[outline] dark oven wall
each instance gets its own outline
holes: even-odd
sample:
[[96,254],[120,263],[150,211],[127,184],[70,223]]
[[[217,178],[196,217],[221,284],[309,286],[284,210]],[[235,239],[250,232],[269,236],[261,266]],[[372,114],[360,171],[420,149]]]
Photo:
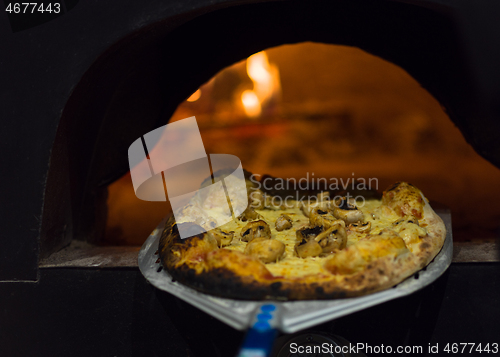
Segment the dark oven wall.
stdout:
[[3,116],[2,144],[9,154],[3,157],[5,166],[16,168],[16,172],[4,171],[2,190],[5,239],[1,243],[0,280],[37,280],[37,259],[57,250],[74,238],[91,239],[99,235],[105,215],[105,186],[129,169],[125,152],[132,141],[146,132],[163,124],[161,119],[173,112],[178,104],[220,69],[257,51],[280,44],[313,41],[357,46],[403,67],[438,99],[477,151],[496,165],[500,164],[499,146],[493,129],[499,126],[496,116],[498,108],[493,100],[499,91],[495,68],[500,52],[495,37],[500,31],[491,31],[495,3],[443,5],[439,2],[417,2],[413,4],[384,1],[344,1],[218,2],[195,1],[178,3],[108,1],[105,5],[94,2],[79,3],[60,17],[35,27],[18,30],[5,19],[0,28],[2,47],[10,50],[1,52],[3,87],[1,104]]

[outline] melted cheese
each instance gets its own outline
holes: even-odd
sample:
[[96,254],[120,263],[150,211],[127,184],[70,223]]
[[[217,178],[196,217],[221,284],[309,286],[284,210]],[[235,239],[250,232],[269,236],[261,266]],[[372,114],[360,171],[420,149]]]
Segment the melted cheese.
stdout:
[[[316,257],[312,257],[304,259],[295,256],[294,249],[296,242],[296,230],[301,227],[309,224],[309,219],[297,208],[282,210],[255,210],[264,217],[264,219],[269,225],[271,230],[272,238],[280,241],[285,244],[285,255],[279,262],[266,264],[267,269],[275,276],[303,276],[313,274],[317,274],[325,271],[322,265],[326,258]],[[243,252],[248,243],[241,241],[241,230],[249,223],[236,220],[228,223],[220,227],[224,231],[235,231],[235,236],[231,244],[225,248]],[[285,212],[292,220],[293,225],[291,229],[280,231],[276,231],[275,223],[279,216]]]
[[[296,237],[296,230],[310,224],[309,220],[298,207],[283,210],[256,210],[270,226],[272,237],[284,243],[286,248],[284,255],[279,262],[266,264],[266,268],[275,276],[284,276],[289,278],[328,273],[324,267],[325,262],[333,256],[299,258],[295,255],[294,247],[297,242]],[[363,241],[370,239],[388,239],[397,235],[402,238],[406,247],[412,252],[418,249],[419,239],[427,234],[426,229],[415,224],[404,220],[390,208],[384,205],[378,200],[368,200],[364,202],[357,202],[357,206],[363,213],[365,222],[371,222],[371,230],[367,233],[360,233],[353,231],[348,231],[347,248],[357,246],[349,250],[356,249],[362,256],[369,254],[376,256],[384,256],[383,244],[379,246],[381,251],[363,252]],[[229,222],[219,227],[226,232],[234,232],[234,237],[230,245],[224,248],[244,252],[247,243],[241,240],[241,232],[248,222],[242,222],[236,219]],[[289,230],[277,231],[275,225],[276,221],[281,214],[286,214],[293,220],[293,225]],[[180,222],[195,221],[195,216],[199,220],[199,207],[193,207],[184,212],[184,217]],[[339,264],[348,265],[352,263],[340,258],[349,255],[336,253],[339,255]],[[211,212],[211,216],[217,220],[221,219],[216,207]],[[369,258],[364,260],[369,262]]]
[[[296,230],[309,224],[309,218],[305,216],[299,208],[292,208],[284,210],[256,210],[270,226],[272,238],[282,241],[286,245],[285,255],[279,262],[266,264],[266,268],[275,276],[298,277],[327,273],[323,265],[332,256],[299,258],[295,255],[294,248],[296,241]],[[426,229],[412,223],[393,224],[402,219],[391,209],[382,205],[380,200],[367,200],[364,204],[358,201],[358,208],[363,212],[365,222],[371,222],[371,229],[369,233],[348,232],[347,248],[353,246],[362,240],[373,238],[382,239],[399,235],[405,243],[407,248],[412,251],[421,238],[427,234]],[[224,248],[243,252],[248,243],[241,241],[241,232],[248,222],[242,222],[238,220],[233,220],[220,227],[223,231],[235,233],[232,244]],[[275,229],[275,222],[281,214],[286,214],[292,218],[293,224],[292,228],[280,232]],[[378,257],[385,254],[382,248],[379,253],[370,252]],[[364,245],[360,244],[360,248]]]

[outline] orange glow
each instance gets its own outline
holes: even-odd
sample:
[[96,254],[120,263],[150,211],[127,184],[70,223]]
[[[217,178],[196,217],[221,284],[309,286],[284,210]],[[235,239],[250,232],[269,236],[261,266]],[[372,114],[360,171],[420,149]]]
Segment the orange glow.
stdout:
[[[273,64],[269,64],[267,54],[263,51],[250,56],[247,60],[246,69],[249,77],[253,83],[253,90],[243,92],[242,97],[242,102],[247,116],[251,117],[255,117],[260,115],[262,111],[262,107],[274,97],[280,93],[281,89],[278,67]],[[258,104],[254,102],[257,98]]]
[[260,116],[262,110],[261,105],[261,103],[256,93],[252,90],[246,90],[242,93],[241,98],[241,102],[242,100],[243,107],[247,116],[253,118]]
[[187,100],[189,102],[194,102],[198,100],[201,96],[201,90],[199,89],[193,93]]
[[[451,208],[453,217],[453,237],[455,241],[498,239],[500,190],[492,190],[500,181],[500,170],[474,152],[437,101],[413,78],[400,67],[353,47],[311,43],[275,47],[256,54],[223,70],[200,88],[203,99],[181,103],[168,123],[196,115],[207,153],[222,153],[235,155],[241,159],[243,168],[257,174],[270,174],[276,177],[301,179],[308,171],[316,177],[341,178],[375,178],[379,179],[378,190],[382,191],[397,180],[410,181],[422,190],[428,198]],[[140,201],[135,195],[129,174],[109,186],[107,234],[109,241],[140,245],[163,217],[165,203]]]

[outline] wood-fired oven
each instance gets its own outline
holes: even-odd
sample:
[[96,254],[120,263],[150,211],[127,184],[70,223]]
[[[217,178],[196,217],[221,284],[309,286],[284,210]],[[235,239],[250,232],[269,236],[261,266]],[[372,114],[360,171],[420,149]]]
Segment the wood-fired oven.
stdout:
[[[244,335],[183,302],[148,285],[137,269],[137,252],[151,230],[171,210],[168,202],[144,202],[134,197],[126,152],[135,139],[169,122],[196,115],[207,151],[234,154],[242,160],[243,167],[258,173],[297,178],[309,171],[321,177],[378,177],[381,191],[395,179],[412,180],[431,198],[452,212],[455,246],[454,262],[446,274],[421,292],[322,325],[295,336],[281,335],[278,345],[294,339],[312,342],[338,334],[353,342],[421,345],[469,342],[494,344],[498,328],[500,201],[500,105],[500,70],[499,5],[496,1],[452,2],[439,0],[271,1],[84,1],[60,1],[62,12],[42,19],[3,11],[0,23],[0,71],[3,162],[1,193],[2,239],[0,243],[0,340],[6,356],[47,355],[96,355],[234,356]],[[258,82],[250,71],[251,61],[259,61],[272,79],[259,95]]]

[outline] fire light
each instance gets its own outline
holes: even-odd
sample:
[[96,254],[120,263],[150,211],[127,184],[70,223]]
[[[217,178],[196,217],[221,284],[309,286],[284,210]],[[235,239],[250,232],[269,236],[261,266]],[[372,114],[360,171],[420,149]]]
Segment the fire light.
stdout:
[[249,57],[246,64],[247,74],[253,83],[253,90],[247,90],[242,93],[241,99],[246,114],[250,117],[256,117],[261,115],[263,107],[270,102],[273,98],[279,94],[281,89],[278,68],[274,64],[270,64],[266,53],[263,51],[255,54]]
[[262,110],[261,105],[261,103],[256,93],[252,90],[246,90],[242,93],[241,98],[241,102],[242,100],[243,107],[247,116],[253,118],[260,116]]
[[198,100],[201,96],[201,90],[199,89],[195,91],[187,100],[189,102],[194,102]]

